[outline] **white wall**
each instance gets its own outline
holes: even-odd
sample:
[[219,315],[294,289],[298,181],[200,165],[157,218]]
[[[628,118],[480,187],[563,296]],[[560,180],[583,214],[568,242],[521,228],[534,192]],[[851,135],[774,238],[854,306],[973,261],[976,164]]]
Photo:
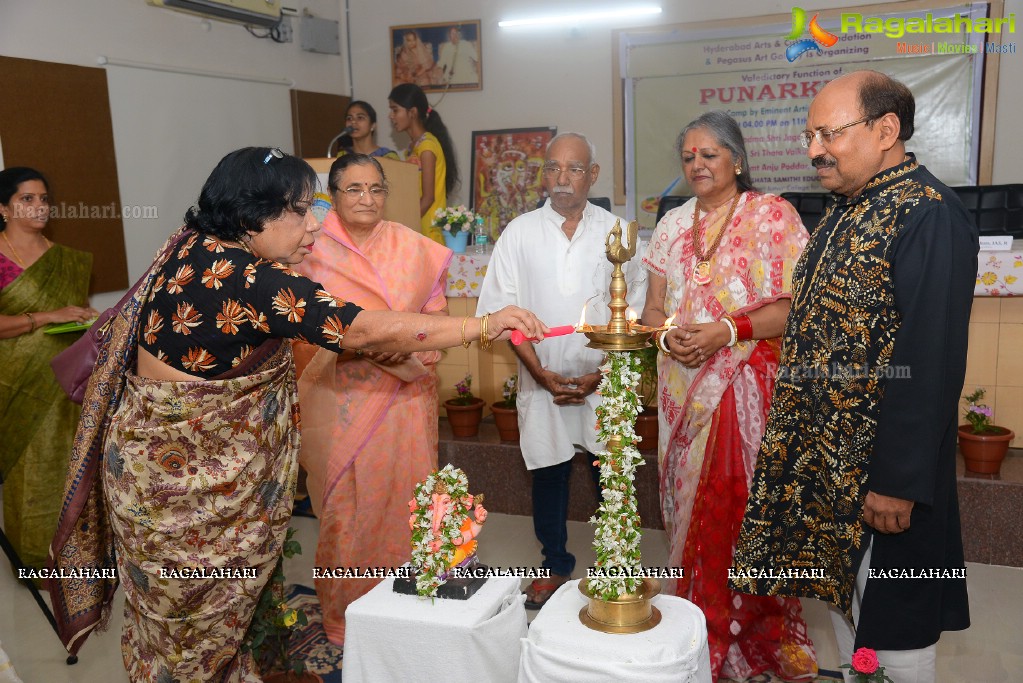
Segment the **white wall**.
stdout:
[[[300,48],[296,20],[295,42],[282,44],[255,38],[240,25],[217,21],[204,22],[200,17],[148,5],[145,0],[94,0],[70,2],[66,0],[4,0],[0,5],[0,55],[95,67],[99,56],[239,74],[292,79],[295,88],[330,93],[343,93],[346,86],[342,57],[303,52]],[[300,8],[306,7],[317,17],[338,21],[340,15],[338,0],[302,0],[301,4],[289,0],[284,4]]]
[[[597,146],[602,173],[591,194],[613,196],[612,158],[611,29],[790,13],[793,0],[720,0],[713,2],[690,0],[656,0],[665,10],[656,18],[570,29],[500,29],[497,21],[533,13],[624,4],[573,0],[489,0],[480,3],[467,0],[389,0],[385,3],[368,0],[350,0],[353,60],[353,82],[355,97],[371,102],[383,118],[391,85],[388,55],[388,26],[395,25],[482,19],[483,91],[428,96],[452,132],[461,171],[467,169],[470,159],[470,135],[472,130],[554,125],[561,131],[575,130],[586,134]],[[1002,56],[999,78],[998,122],[994,176],[994,183],[1023,182],[1023,144],[1013,125],[1023,104],[1023,81],[1017,76],[1023,66],[1023,52]],[[807,10],[874,4],[869,0],[845,0],[837,4],[808,0],[798,4]],[[1005,13],[1018,13],[1019,47],[1023,49],[1023,0],[1006,0]],[[403,133],[388,139],[389,124],[382,120],[380,142],[403,150],[409,141]],[[453,199],[466,201],[469,183],[463,174],[463,186]],[[889,3],[889,11],[898,11],[898,3]]]

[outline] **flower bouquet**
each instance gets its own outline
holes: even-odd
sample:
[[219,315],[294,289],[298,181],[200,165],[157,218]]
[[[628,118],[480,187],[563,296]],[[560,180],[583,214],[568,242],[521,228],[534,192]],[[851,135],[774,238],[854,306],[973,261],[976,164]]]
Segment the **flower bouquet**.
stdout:
[[436,210],[431,224],[442,232],[446,246],[456,253],[465,253],[469,236],[473,228],[476,216],[473,212],[463,205],[452,207],[441,207]]
[[432,223],[434,227],[452,235],[462,232],[471,232],[473,228],[476,216],[472,211],[462,204],[454,207],[440,207],[435,211]]
[[842,664],[840,668],[848,668],[858,683],[894,683],[891,678],[884,674],[885,668],[879,665],[876,652],[869,648],[860,648],[852,655],[851,664]]

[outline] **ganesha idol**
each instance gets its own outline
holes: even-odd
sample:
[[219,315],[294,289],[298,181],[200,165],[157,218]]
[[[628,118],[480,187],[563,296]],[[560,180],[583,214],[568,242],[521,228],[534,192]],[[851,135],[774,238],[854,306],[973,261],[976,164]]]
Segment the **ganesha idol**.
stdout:
[[[448,572],[440,578],[446,580],[452,569],[471,567],[478,563],[476,552],[477,544],[476,539],[488,514],[483,506],[484,494],[465,496],[455,500],[450,496],[444,483],[439,481],[432,492],[429,512],[434,540],[431,545],[432,552],[441,552],[443,532],[441,527],[451,525],[453,518],[465,517],[459,528],[460,534],[451,539],[455,549],[447,564]],[[415,528],[419,506],[414,498],[408,502],[411,513],[410,520],[410,528]]]

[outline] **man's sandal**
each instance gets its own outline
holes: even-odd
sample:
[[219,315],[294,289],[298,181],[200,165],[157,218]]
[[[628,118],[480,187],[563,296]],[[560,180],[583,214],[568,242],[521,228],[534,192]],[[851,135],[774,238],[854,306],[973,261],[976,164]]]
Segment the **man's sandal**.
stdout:
[[552,574],[549,578],[539,578],[532,581],[526,591],[526,600],[524,604],[526,609],[535,610],[541,609],[555,592],[565,583],[570,580],[570,576]]

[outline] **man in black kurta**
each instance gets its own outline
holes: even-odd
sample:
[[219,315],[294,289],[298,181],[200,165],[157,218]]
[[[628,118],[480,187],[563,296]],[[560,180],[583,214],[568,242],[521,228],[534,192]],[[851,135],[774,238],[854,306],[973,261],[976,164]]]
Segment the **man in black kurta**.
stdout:
[[913,130],[914,100],[907,87],[882,74],[864,70],[830,82],[811,103],[804,140],[822,185],[837,195],[821,219],[795,269],[779,376],[735,554],[733,587],[753,594],[813,597],[837,606],[836,632],[843,662],[849,663],[853,646],[878,649],[880,662],[896,682],[933,681],[935,645],[942,631],[966,629],[969,621],[955,469],[958,400],[964,383],[969,319],[977,270],[978,232],[956,196],[904,150]]

